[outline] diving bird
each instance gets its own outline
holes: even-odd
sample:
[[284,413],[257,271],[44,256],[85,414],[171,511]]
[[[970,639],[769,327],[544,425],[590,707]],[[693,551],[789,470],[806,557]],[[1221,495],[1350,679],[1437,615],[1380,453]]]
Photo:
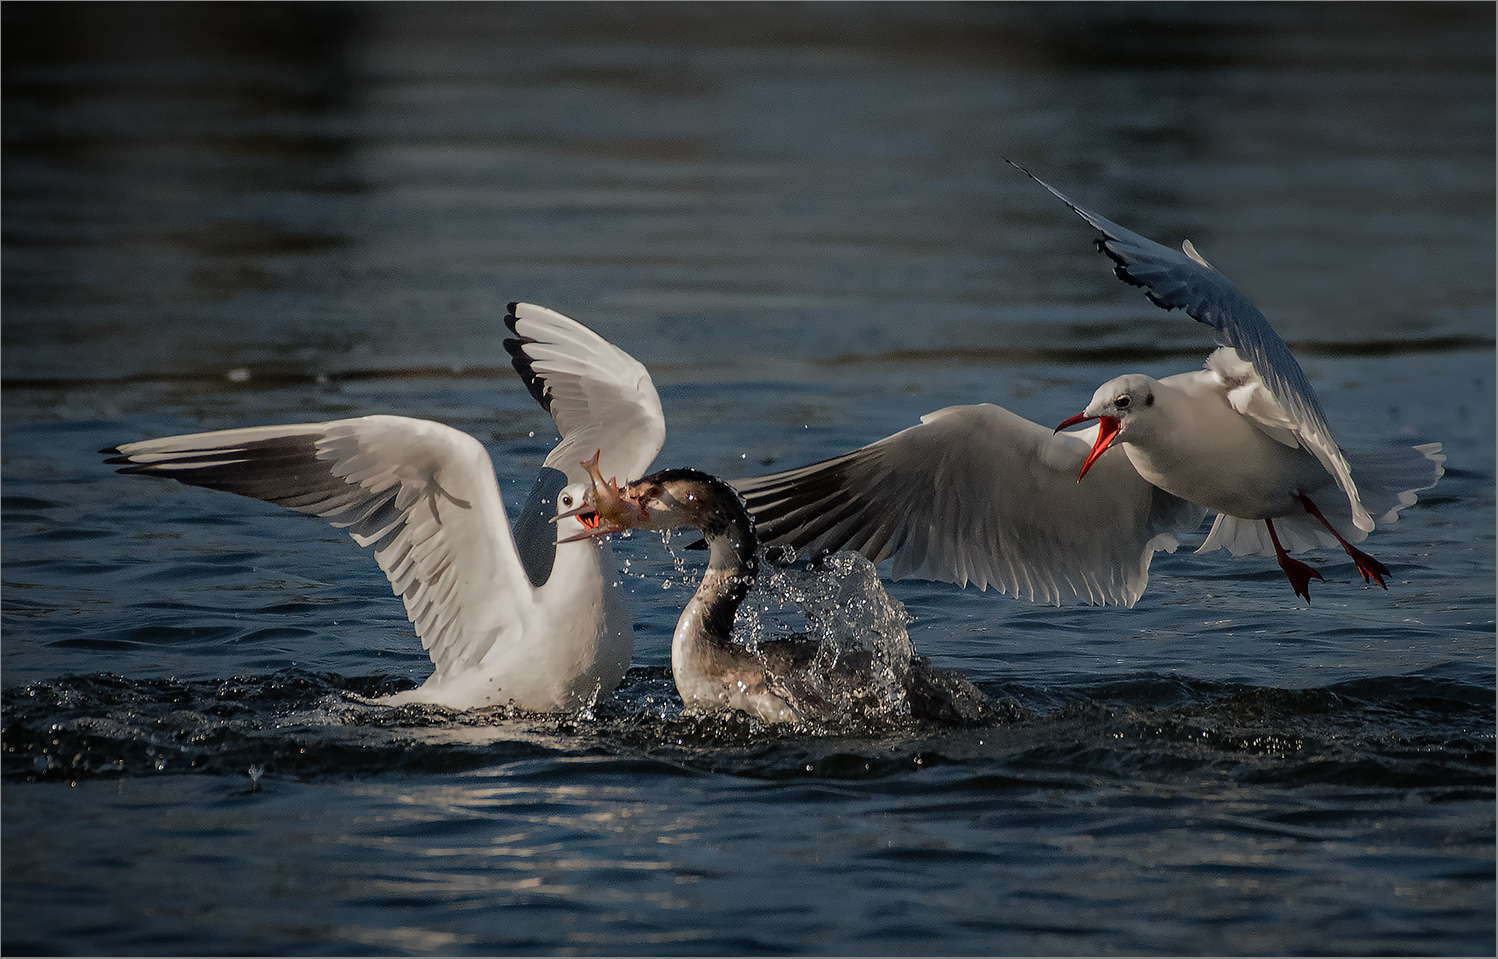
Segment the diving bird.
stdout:
[[[1390,523],[1443,475],[1440,443],[1355,455],[1339,448],[1308,379],[1288,348],[1251,301],[1186,242],[1178,253],[1093,214],[1031,175],[1100,233],[1098,248],[1116,264],[1115,273],[1165,310],[1179,309],[1212,328],[1219,343],[1202,370],[1155,379],[1134,373],[1104,383],[1083,411],[1052,431],[994,405],[955,406],[923,416],[921,424],[843,456],[775,475],[736,480],[765,542],[819,554],[853,548],[877,563],[892,558],[894,574],[977,585],[1052,604],[1071,599],[1132,606],[1144,591],[1153,552],[1177,548],[1178,534],[1195,530],[1209,509],[1218,514],[1198,553],[1225,547],[1232,555],[1273,554],[1297,595],[1309,599],[1309,581],[1322,573],[1288,554],[1322,546],[1341,546],[1365,580],[1386,587],[1387,567],[1356,547],[1379,523]],[[1096,424],[1078,433],[1059,431],[1093,419]]]
[[545,307],[515,302],[504,320],[514,336],[504,341],[517,373],[556,423],[562,439],[548,455],[513,528],[508,520],[489,453],[476,438],[435,421],[376,414],[318,423],[250,427],[140,441],[103,451],[122,472],[161,477],[259,499],[322,518],[374,552],[435,667],[422,686],[384,698],[387,703],[430,703],[461,709],[510,704],[531,711],[571,711],[616,688],[634,650],[631,620],[610,546],[597,540],[557,541],[585,530],[577,519],[556,519],[581,504],[591,479],[580,460],[594,454],[608,470],[634,475],[647,470],[665,440],[664,415],[651,378],[643,365],[578,322]]
[[[665,530],[695,526],[703,535],[710,558],[699,585],[678,620],[671,644],[671,673],[686,708],[714,711],[729,708],[771,723],[838,720],[886,713],[893,704],[903,704],[912,718],[954,725],[979,725],[994,716],[994,703],[958,672],[935,668],[923,657],[896,654],[877,659],[872,649],[841,649],[823,641],[802,636],[774,638],[749,646],[732,638],[735,615],[759,576],[758,542],[752,521],[738,493],[723,480],[695,469],[667,469],[619,488],[591,462],[584,464],[594,477],[582,505],[562,514],[559,522],[582,520],[587,529],[572,536],[590,539],[629,529]],[[870,571],[873,588],[882,590]]]

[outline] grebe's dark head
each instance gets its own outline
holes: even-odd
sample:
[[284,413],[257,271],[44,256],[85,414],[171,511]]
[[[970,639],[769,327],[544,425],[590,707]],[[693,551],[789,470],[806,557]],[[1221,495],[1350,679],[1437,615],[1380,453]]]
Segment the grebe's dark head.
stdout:
[[751,526],[746,507],[736,490],[724,481],[710,474],[690,468],[676,468],[654,473],[626,485],[618,491],[617,500],[589,493],[586,506],[577,513],[585,525],[596,519],[597,525],[577,538],[602,536],[628,529],[665,530],[688,526],[695,527],[708,535],[725,532],[731,528]]

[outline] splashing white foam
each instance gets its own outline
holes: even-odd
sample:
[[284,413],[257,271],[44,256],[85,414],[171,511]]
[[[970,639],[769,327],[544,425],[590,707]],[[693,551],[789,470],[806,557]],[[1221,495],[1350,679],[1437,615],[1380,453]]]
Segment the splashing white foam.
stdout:
[[790,633],[800,633],[820,644],[817,654],[796,684],[805,692],[824,702],[828,711],[840,715],[908,715],[905,684],[914,652],[906,628],[910,618],[903,605],[884,590],[875,567],[858,553],[844,552],[830,556],[812,568],[779,568],[766,562],[754,588],[741,606],[735,622],[734,637],[752,648]]

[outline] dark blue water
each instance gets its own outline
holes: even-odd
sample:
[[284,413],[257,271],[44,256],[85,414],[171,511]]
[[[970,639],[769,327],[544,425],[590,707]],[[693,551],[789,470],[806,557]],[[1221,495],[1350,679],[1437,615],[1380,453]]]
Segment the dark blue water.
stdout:
[[[3,488],[3,948],[6,953],[617,954],[1490,954],[1494,952],[1494,10],[1488,5],[348,5],[6,6],[4,12]],[[383,412],[429,417],[474,433],[491,449],[507,503],[517,505],[555,436],[501,351],[503,304],[528,299],[576,315],[649,365],[671,430],[660,461],[735,476],[800,465],[875,440],[951,403],[997,402],[1042,423],[1059,423],[1114,374],[1195,369],[1212,345],[1206,331],[1113,280],[1084,226],[1001,158],[1021,161],[1089,207],[1166,243],[1188,238],[1257,300],[1303,361],[1342,444],[1356,450],[1440,440],[1449,458],[1442,483],[1364,545],[1394,570],[1387,592],[1364,585],[1345,557],[1323,551],[1308,608],[1266,558],[1162,555],[1135,610],[1039,607],[942,584],[895,582],[918,652],[965,673],[1002,705],[992,726],[960,731],[912,724],[797,731],[681,714],[668,674],[670,630],[697,576],[694,555],[642,534],[619,542],[636,616],[636,662],[622,688],[584,714],[550,717],[370,706],[367,697],[417,683],[430,666],[371,558],[330,527],[244,499],[114,474],[95,450],[152,435]]]

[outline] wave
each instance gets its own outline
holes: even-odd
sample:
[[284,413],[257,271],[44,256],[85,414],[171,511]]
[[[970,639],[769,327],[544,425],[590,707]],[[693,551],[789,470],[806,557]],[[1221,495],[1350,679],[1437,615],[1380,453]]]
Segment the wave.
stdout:
[[550,768],[582,757],[609,763],[641,764],[660,775],[725,774],[755,779],[890,780],[911,772],[953,766],[942,782],[955,789],[1092,788],[1101,782],[1132,783],[1209,777],[1222,782],[1432,790],[1441,795],[1491,799],[1495,790],[1493,691],[1434,675],[1359,679],[1318,689],[1290,690],[1146,675],[1056,687],[978,684],[999,705],[985,725],[957,729],[888,716],[829,726],[768,726],[736,714],[703,715],[683,712],[666,668],[636,668],[610,698],[570,715],[532,714],[510,708],[462,711],[422,705],[391,707],[372,701],[405,685],[401,680],[288,670],[262,676],[199,681],[137,680],[110,674],[75,676],[9,689],[4,693],[1,778],[12,783],[191,774],[246,778],[252,787],[264,777],[309,780],[454,773],[540,759]]

